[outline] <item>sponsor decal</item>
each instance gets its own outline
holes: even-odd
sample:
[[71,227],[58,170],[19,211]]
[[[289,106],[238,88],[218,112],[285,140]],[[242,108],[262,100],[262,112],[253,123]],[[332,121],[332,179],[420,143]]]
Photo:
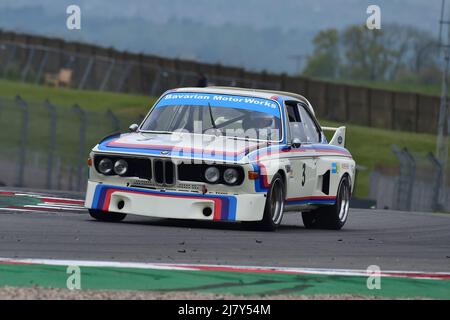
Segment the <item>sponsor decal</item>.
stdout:
[[340,170],[340,166],[339,163],[335,162],[334,161],[331,165],[331,173],[334,174],[339,174]]
[[158,108],[170,105],[187,105],[208,106],[227,107],[243,109],[268,113],[278,118],[281,118],[279,107],[277,102],[267,99],[241,96],[218,94],[205,94],[183,93],[169,93],[162,98],[154,108]]

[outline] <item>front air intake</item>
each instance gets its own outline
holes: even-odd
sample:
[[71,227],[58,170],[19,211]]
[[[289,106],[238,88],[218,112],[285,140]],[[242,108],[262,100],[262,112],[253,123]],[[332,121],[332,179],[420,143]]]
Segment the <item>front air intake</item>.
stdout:
[[167,160],[155,159],[153,165],[154,171],[154,175],[155,183],[163,185],[173,185],[175,182],[175,167],[174,163],[170,160]]

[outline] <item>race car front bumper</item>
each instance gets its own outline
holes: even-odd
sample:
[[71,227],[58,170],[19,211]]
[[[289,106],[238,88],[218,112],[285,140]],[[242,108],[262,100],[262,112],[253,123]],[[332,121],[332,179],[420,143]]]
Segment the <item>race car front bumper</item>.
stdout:
[[263,217],[263,213],[266,199],[264,194],[241,194],[237,195],[225,194],[216,194],[210,193],[204,194],[192,192],[170,191],[109,185],[88,181],[85,204],[85,208],[100,210],[106,212],[115,212],[152,217],[182,219],[210,220],[219,221],[261,221]]

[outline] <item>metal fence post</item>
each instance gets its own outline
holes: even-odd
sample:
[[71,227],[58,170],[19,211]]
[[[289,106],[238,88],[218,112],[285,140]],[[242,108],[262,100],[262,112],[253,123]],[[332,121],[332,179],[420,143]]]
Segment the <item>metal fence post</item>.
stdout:
[[89,61],[84,72],[81,80],[79,84],[78,89],[83,89],[85,85],[92,68],[94,62],[94,58],[90,56]]
[[22,72],[21,77],[21,81],[24,82],[25,82],[28,74],[28,72],[31,66],[32,61],[34,56],[35,50],[33,46],[30,50],[29,48],[29,52],[26,64],[24,69]]
[[45,67],[46,67],[48,60],[48,52],[46,49],[43,57],[40,63],[37,75],[35,81],[36,84],[39,84],[40,82],[41,77]]
[[48,111],[50,116],[49,139],[48,145],[47,166],[47,173],[46,180],[47,178],[46,185],[47,189],[52,189],[52,173],[54,169],[54,158],[56,143],[56,137],[57,117],[56,110],[55,106],[51,104],[47,99],[44,104]]
[[186,73],[184,72],[178,72],[181,73],[181,78],[179,84],[180,87],[182,87],[185,81],[186,75]]
[[77,187],[76,187],[78,191],[82,190],[82,179],[84,162],[86,142],[86,135],[87,121],[86,114],[84,110],[82,110],[80,106],[76,104],[73,106],[73,110],[79,117],[80,122],[79,133],[79,151],[77,169],[78,173],[77,178]]
[[111,120],[113,132],[117,132],[120,131],[120,121],[118,117],[110,110],[109,109],[106,113],[106,116]]
[[394,154],[400,162],[400,174],[398,184],[396,197],[395,201],[396,205],[396,209],[401,210],[410,211],[411,209],[413,189],[415,177],[415,161],[413,157],[406,148],[400,150],[396,145],[392,145],[391,149]]
[[68,170],[69,172],[68,186],[68,190],[73,190],[73,180],[74,170],[73,166],[70,166]]
[[404,200],[402,199],[402,195],[404,195],[403,188],[404,190],[404,179],[402,167],[403,165],[403,159],[401,151],[396,145],[392,145],[391,148],[392,151],[396,157],[400,164],[400,173],[395,197],[394,201],[395,205],[395,209],[401,210],[403,207]]
[[161,76],[161,72],[159,68],[155,70],[155,77],[152,86],[150,94],[150,96],[154,96],[156,95],[157,87],[159,84]]
[[56,169],[57,185],[57,189],[60,190],[62,189],[62,169],[61,160],[58,156],[56,159]]
[[22,111],[22,121],[20,131],[21,131],[19,147],[18,153],[17,172],[17,176],[16,187],[24,187],[24,175],[26,159],[26,152],[28,136],[29,118],[29,107],[27,103],[18,95],[16,97],[16,101],[21,109]]
[[6,78],[8,70],[12,61],[13,61],[16,54],[17,48],[18,47],[14,44],[13,43],[13,48],[10,53],[6,61],[3,71],[3,77]]
[[131,63],[127,63],[125,69],[122,73],[117,83],[116,90],[117,92],[121,92],[124,84],[125,82],[128,78],[131,72],[131,70],[133,66]]
[[443,174],[443,167],[440,161],[430,152],[427,156],[432,165],[435,170],[432,189],[433,187],[432,209],[435,211],[440,211],[445,209],[445,204],[446,194],[442,198],[440,194],[443,190],[441,190]]
[[113,69],[115,65],[116,61],[117,60],[113,59],[110,64],[103,79],[99,88],[99,91],[104,91],[111,75]]
[[408,174],[407,178],[409,179],[407,197],[406,207],[408,211],[411,211],[412,207],[413,194],[415,178],[416,167],[416,163],[414,157],[410,154],[406,147],[402,150],[408,162]]

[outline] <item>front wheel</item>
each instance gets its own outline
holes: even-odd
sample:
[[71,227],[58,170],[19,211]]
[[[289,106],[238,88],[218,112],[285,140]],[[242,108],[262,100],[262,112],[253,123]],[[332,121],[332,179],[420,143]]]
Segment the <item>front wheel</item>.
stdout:
[[89,209],[89,213],[91,217],[99,221],[108,222],[119,222],[123,220],[126,216],[126,214],[110,212],[107,212],[99,210]]
[[266,201],[264,210],[263,219],[255,224],[256,223],[246,223],[246,225],[260,229],[268,231],[273,231],[280,225],[283,216],[285,192],[284,181],[281,175],[278,173],[274,175],[274,176],[270,185],[269,190],[266,196]]
[[351,195],[351,189],[348,176],[344,176],[341,180],[336,197],[336,203],[331,206],[325,206],[310,212],[302,213],[302,217],[304,225],[307,229],[320,229],[339,230],[343,227],[347,220]]

